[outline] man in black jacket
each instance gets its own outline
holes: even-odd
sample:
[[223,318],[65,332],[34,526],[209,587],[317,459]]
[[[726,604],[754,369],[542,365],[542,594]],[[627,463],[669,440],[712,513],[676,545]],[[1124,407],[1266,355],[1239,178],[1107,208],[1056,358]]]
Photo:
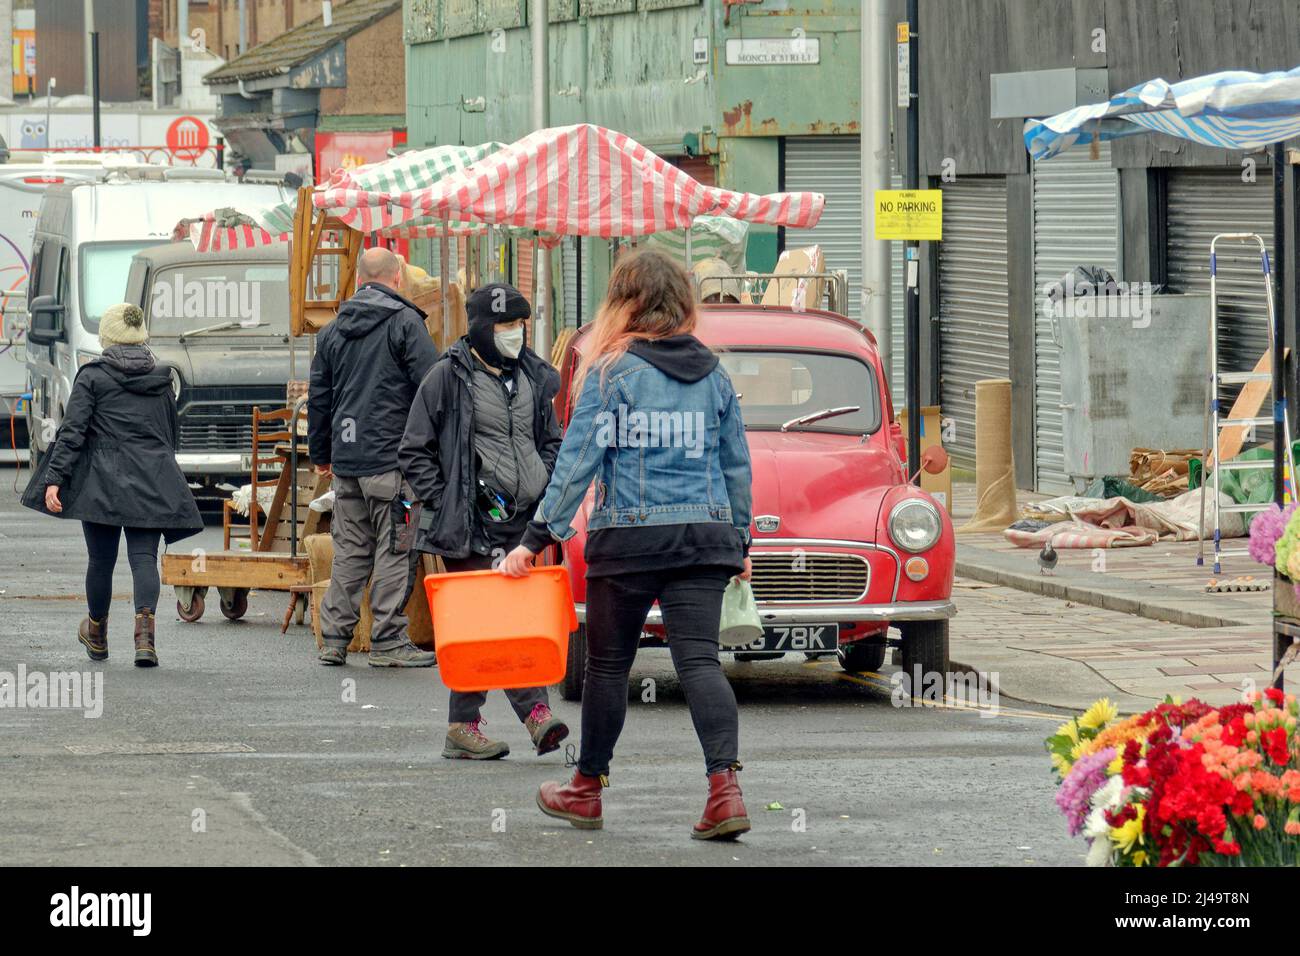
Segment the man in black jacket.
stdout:
[[[417,549],[440,555],[448,572],[487,570],[518,544],[548,482],[562,439],[552,405],[560,380],[552,367],[525,345],[525,328],[532,309],[522,293],[507,284],[493,283],[476,290],[467,299],[468,334],[451,345],[419,387],[407,423],[399,454],[400,467],[422,505]],[[452,692],[444,758],[496,759],[510,752],[506,743],[486,739],[479,728],[485,694]],[[538,754],[556,750],[569,729],[551,714],[544,687],[505,691],[513,709],[526,726]]]
[[379,667],[428,667],[435,663],[435,654],[419,650],[410,642],[404,610],[415,582],[416,553],[412,548],[411,491],[398,468],[398,446],[415,391],[437,358],[437,351],[423,323],[424,313],[398,293],[402,264],[390,250],[375,248],[363,252],[357,265],[358,290],[319,335],[310,377],[308,411],[310,453],[319,473],[332,475],[336,498],[332,518],[333,560],[330,583],[321,604],[322,664],[344,664],[368,581],[373,619],[369,665]]

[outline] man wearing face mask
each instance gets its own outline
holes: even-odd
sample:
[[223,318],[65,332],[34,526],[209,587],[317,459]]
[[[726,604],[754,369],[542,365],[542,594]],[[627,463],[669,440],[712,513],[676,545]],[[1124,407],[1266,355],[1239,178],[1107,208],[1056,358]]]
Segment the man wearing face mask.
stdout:
[[[399,452],[399,465],[422,508],[416,543],[418,550],[440,555],[448,572],[485,570],[518,545],[548,482],[562,438],[552,405],[560,381],[554,369],[526,345],[526,326],[532,310],[523,295],[509,284],[491,283],[474,291],[466,300],[468,333],[448,349],[424,378],[412,404]],[[507,743],[488,739],[480,730],[484,693],[452,692],[444,757],[455,759],[499,759],[510,752]],[[512,707],[526,727],[538,755],[555,750],[568,733],[567,725],[551,714],[545,687],[505,691]]]

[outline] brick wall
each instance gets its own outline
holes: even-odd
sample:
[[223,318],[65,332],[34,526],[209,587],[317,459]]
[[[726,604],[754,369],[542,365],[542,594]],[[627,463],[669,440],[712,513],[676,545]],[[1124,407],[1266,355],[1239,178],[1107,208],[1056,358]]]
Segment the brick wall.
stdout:
[[405,114],[405,75],[401,12],[398,10],[349,38],[346,45],[347,87],[340,89],[321,90],[320,109],[324,115]]

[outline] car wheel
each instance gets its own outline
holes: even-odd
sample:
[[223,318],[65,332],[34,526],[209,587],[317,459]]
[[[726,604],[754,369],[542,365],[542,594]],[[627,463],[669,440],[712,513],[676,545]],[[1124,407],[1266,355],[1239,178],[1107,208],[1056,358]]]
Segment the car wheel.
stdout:
[[561,684],[561,698],[567,701],[581,701],[583,692],[587,654],[585,625],[580,625],[569,637],[565,677]]
[[877,672],[883,667],[887,649],[885,642],[860,641],[840,646],[837,654],[841,667],[848,672]]
[[949,622],[945,620],[908,622],[898,625],[901,635],[900,662],[903,672],[909,676],[914,674],[919,665],[922,675],[933,673],[946,676],[949,668]]

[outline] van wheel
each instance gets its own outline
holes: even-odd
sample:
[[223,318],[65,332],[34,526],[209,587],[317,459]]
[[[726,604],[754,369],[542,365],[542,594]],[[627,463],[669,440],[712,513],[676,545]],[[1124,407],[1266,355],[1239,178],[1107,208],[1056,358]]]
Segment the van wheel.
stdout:
[[922,675],[932,674],[947,675],[949,667],[949,622],[945,620],[904,622],[898,625],[901,634],[900,663],[904,673],[910,676],[920,667]]
[[581,701],[585,680],[585,672],[587,657],[587,649],[585,625],[581,624],[569,637],[565,677],[561,684],[561,698],[567,701]]
[[841,667],[848,672],[877,672],[883,667],[887,649],[887,645],[883,641],[879,642],[864,640],[840,646],[837,653]]

